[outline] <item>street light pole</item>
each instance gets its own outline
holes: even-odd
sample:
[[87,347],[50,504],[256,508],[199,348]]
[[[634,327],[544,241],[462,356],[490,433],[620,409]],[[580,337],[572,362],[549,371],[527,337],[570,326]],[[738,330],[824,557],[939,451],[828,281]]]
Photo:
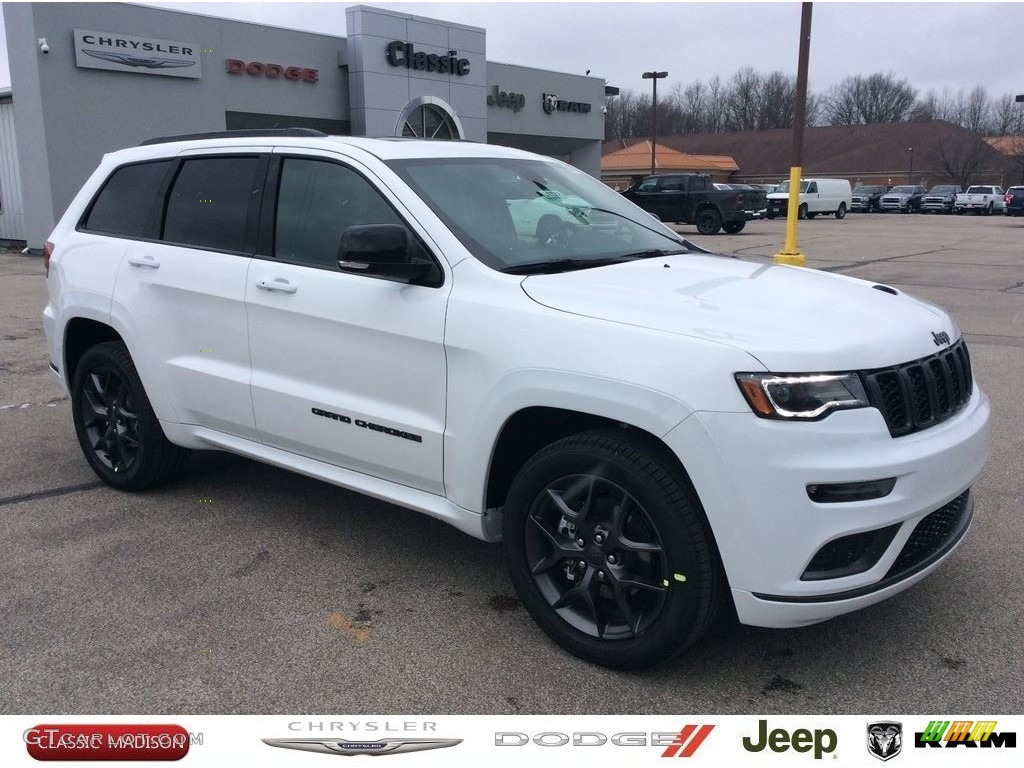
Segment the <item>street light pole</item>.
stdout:
[[642,79],[652,79],[653,83],[652,116],[651,176],[656,173],[656,154],[657,124],[657,81],[668,76],[668,71],[651,71],[643,73]]
[[908,147],[909,161],[908,184],[914,184],[913,177],[913,147]]

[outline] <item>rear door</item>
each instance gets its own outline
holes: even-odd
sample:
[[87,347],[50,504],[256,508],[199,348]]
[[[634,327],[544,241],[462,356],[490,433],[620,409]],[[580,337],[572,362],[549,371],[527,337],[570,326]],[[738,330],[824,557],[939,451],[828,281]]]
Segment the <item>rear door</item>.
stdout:
[[179,155],[164,183],[163,206],[154,238],[135,240],[130,244],[119,271],[113,315],[124,318],[129,338],[141,340],[131,351],[147,387],[163,396],[150,399],[171,406],[158,408],[160,418],[208,427],[254,440],[256,436],[249,384],[248,330],[244,299],[247,274],[255,244],[261,190],[269,156],[268,147],[190,151]]
[[356,161],[328,152],[278,150],[271,168],[261,230],[260,257],[254,260],[246,286],[253,403],[259,437],[270,446],[434,493],[443,494],[442,440],[446,405],[445,315],[451,284],[436,261],[443,283],[431,286],[408,284],[341,269],[338,260],[339,239],[346,227],[371,224],[399,224],[410,228],[430,259],[428,240],[397,199],[368,168]]

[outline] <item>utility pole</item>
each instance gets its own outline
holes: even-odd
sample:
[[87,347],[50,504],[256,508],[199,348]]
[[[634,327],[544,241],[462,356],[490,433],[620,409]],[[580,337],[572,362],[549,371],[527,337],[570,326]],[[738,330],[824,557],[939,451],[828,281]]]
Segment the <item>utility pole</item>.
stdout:
[[913,176],[913,146],[907,148],[909,155],[909,161],[908,184],[914,185]]
[[651,175],[656,174],[656,150],[657,128],[657,81],[668,76],[668,71],[651,71],[643,73],[642,79],[652,79],[653,83],[652,114],[651,167]]
[[795,104],[795,119],[793,133],[792,155],[788,204],[787,211],[786,242],[783,250],[775,254],[774,263],[796,266],[806,266],[806,256],[797,249],[797,226],[799,206],[800,182],[802,174],[802,152],[804,131],[806,116],[806,97],[812,10],[812,2],[803,2],[802,7]]

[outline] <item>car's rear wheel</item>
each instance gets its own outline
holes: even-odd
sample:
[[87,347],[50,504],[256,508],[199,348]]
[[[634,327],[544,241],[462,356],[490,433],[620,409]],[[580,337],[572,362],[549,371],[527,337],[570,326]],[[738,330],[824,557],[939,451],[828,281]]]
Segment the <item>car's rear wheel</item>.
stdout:
[[722,225],[722,229],[728,234],[736,234],[742,231],[745,227],[746,221],[734,221],[732,222],[724,222]]
[[700,234],[709,235],[713,235],[718,233],[722,226],[722,222],[721,215],[713,208],[703,208],[697,215],[695,224],[697,229]]
[[714,620],[725,581],[698,500],[687,479],[654,442],[624,432],[600,431],[565,437],[537,453],[518,473],[504,506],[504,548],[512,581],[520,598],[532,617],[553,640],[574,654],[604,666],[625,668],[645,666],[667,659],[699,638]]
[[190,452],[172,444],[165,437],[126,347],[121,342],[106,342],[91,348],[83,355],[76,368],[72,384],[72,411],[77,435],[84,454],[91,467],[105,483],[121,490],[140,490],[157,486],[168,481],[181,472]]
[[847,212],[845,202],[841,202],[838,208],[835,213],[835,219],[841,219],[845,218]]

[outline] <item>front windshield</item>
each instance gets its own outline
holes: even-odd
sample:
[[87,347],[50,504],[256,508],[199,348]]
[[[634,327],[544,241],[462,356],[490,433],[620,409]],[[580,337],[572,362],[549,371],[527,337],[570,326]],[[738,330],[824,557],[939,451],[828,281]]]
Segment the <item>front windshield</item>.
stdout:
[[875,186],[862,186],[854,189],[853,192],[855,194],[874,194],[883,191],[881,187]]
[[956,188],[953,186],[937,186],[930,189],[930,194],[941,195],[947,195],[955,192]]
[[[775,190],[776,193],[788,193],[790,190],[790,181],[781,182]],[[809,182],[805,181],[801,181],[800,186],[800,192],[805,193],[808,188]]]
[[524,158],[433,158],[394,160],[387,164],[424,200],[475,257],[494,270],[506,270],[533,265],[569,264],[574,268],[660,252],[678,253],[687,250],[681,239],[648,214],[588,174],[565,164]]
[[892,188],[889,192],[896,194],[912,194],[916,192],[918,188],[911,186],[898,186]]

